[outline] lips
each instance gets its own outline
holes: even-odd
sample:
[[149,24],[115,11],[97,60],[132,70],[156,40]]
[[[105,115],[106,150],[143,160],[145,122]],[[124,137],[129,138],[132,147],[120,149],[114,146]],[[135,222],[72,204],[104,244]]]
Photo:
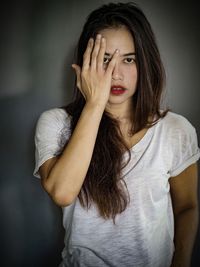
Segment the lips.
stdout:
[[127,89],[120,85],[113,85],[111,88],[111,93],[115,95],[120,95],[124,93],[125,93],[125,92]]

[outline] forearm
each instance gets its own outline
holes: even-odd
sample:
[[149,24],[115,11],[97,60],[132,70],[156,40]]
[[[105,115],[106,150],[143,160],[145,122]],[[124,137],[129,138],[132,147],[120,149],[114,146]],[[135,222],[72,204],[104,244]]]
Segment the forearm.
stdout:
[[63,205],[69,205],[78,194],[82,185],[88,169],[91,159],[98,131],[99,126],[102,116],[105,107],[92,104],[89,103],[85,105],[75,129],[67,145],[62,154],[53,167],[50,172],[46,180],[46,186],[50,194],[56,203]]
[[198,225],[198,208],[196,207],[197,208],[193,208],[186,210],[179,214],[175,216],[175,236],[174,240],[175,246],[175,251],[171,267],[189,267],[191,263],[191,258],[194,244]]

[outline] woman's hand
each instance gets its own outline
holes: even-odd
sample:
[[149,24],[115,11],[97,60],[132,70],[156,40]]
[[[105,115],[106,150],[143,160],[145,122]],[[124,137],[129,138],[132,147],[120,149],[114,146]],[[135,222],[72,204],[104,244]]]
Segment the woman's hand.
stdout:
[[99,33],[94,41],[91,37],[88,43],[86,50],[83,56],[83,63],[82,70],[79,65],[73,64],[72,66],[76,73],[77,79],[77,86],[85,98],[86,102],[89,102],[106,106],[110,93],[112,74],[116,61],[119,52],[117,49],[109,63],[105,69],[104,62],[104,57],[106,49],[106,41],[104,37],[103,39]]

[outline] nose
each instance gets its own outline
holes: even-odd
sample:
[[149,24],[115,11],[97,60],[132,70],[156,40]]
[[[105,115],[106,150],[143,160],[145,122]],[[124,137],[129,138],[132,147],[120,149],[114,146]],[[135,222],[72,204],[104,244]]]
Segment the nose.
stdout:
[[122,80],[123,78],[122,72],[120,66],[118,62],[116,62],[115,66],[112,73],[112,80]]

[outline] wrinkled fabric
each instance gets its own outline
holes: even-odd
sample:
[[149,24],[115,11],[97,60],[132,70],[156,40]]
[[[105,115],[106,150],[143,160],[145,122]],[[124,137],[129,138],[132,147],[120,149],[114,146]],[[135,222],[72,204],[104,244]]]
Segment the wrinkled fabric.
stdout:
[[[172,112],[168,112],[166,116],[158,121],[155,125],[148,129],[144,137],[135,145],[130,149],[131,155],[131,159],[127,166],[123,169],[123,178],[127,186],[130,198],[130,202],[125,211],[117,215],[115,225],[112,220],[106,220],[99,216],[98,209],[94,203],[89,210],[83,208],[80,204],[78,198],[69,206],[62,208],[63,212],[63,225],[65,229],[65,246],[62,252],[62,256],[63,260],[59,267],[141,267],[169,267],[174,253],[174,222],[172,206],[170,194],[169,178],[179,174],[190,165],[196,162],[200,158],[200,153],[197,142],[197,137],[195,129],[187,119],[182,116]],[[66,142],[70,137],[70,117],[62,108],[55,108],[42,113],[37,124],[35,136],[35,164],[34,175],[40,179],[38,168],[48,159],[60,154]],[[126,152],[123,156],[125,162],[129,156]]]

